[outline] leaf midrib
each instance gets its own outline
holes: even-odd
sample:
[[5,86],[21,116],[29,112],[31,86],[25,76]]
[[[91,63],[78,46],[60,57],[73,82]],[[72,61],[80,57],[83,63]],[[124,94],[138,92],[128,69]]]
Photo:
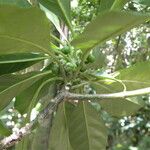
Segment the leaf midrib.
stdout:
[[39,45],[25,39],[19,38],[14,36],[6,35],[0,35],[0,38],[7,38],[13,40],[14,40],[25,43],[29,45],[31,45],[40,49],[44,52],[48,54],[50,54],[50,51]]
[[6,64],[11,63],[15,63],[28,62],[41,60],[50,58],[46,56],[42,56],[42,57],[33,58],[27,59],[29,58],[25,59],[11,60],[5,61],[1,61],[0,59],[0,64]]

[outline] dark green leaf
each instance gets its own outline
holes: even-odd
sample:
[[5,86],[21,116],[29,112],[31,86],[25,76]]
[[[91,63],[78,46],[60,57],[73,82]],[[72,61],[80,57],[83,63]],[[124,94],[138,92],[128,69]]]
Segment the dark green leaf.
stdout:
[[18,7],[24,8],[28,8],[31,7],[30,3],[26,0],[0,0],[0,5],[9,4],[10,5],[14,5]]
[[114,37],[123,33],[140,24],[144,22],[150,18],[150,14],[145,14],[129,12],[125,12],[109,11],[110,12],[105,12],[100,14],[97,18],[87,25],[83,33],[82,33],[76,38],[72,41],[72,44],[76,47],[82,49],[83,51],[87,51],[98,45]]
[[106,149],[107,141],[107,131],[103,121],[101,117],[91,105],[90,103],[86,102],[80,102],[70,117],[69,125],[69,137],[71,145],[74,150],[104,150]]
[[33,8],[23,9],[11,6],[6,6],[0,5],[0,52],[1,54],[12,53],[17,52],[15,53],[24,52],[39,52],[50,53],[49,48],[49,44],[50,32],[49,23],[45,15],[41,10],[37,8]]
[[59,19],[58,16],[57,16],[53,13],[47,9],[47,8],[42,5],[40,5],[41,11],[42,9],[45,13],[47,17],[54,25],[59,32],[62,36],[62,38],[63,36],[65,40],[66,38],[61,28],[61,24]]
[[13,75],[7,74],[9,75],[4,75],[0,76],[0,110],[1,110],[7,106],[14,97],[18,95],[18,94],[24,90],[29,87],[37,81],[46,75],[50,73],[51,72],[44,72],[40,73],[30,73],[23,75]]
[[26,113],[27,112],[31,102],[39,86],[41,85],[42,81],[43,80],[40,80],[38,81],[28,88],[19,94],[16,98],[15,104],[14,105],[17,110],[22,114]]
[[12,54],[0,55],[0,75],[11,73],[21,70],[33,65],[34,64],[38,62],[47,58],[47,56],[41,54],[27,53],[14,53]]
[[70,11],[71,13],[70,8],[70,0],[54,0],[56,1],[52,0],[38,0],[40,3],[42,5],[57,16],[59,17],[59,19],[63,20],[68,26],[68,27],[72,28],[71,25],[71,20]]
[[[68,122],[66,114],[66,110],[65,105],[66,105],[65,103],[61,103],[59,106],[58,110],[54,119],[54,120],[51,131],[50,140],[49,150],[72,150],[69,140],[69,134],[67,122]],[[79,136],[75,137],[73,138],[79,138],[77,137]]]
[[[45,77],[40,80],[39,80],[31,86],[30,87],[26,89],[22,92],[16,97],[16,100],[14,104],[15,108],[22,114],[27,113],[30,105],[34,99],[34,98],[37,93],[36,99],[38,100],[35,100],[36,102],[43,97],[47,95],[50,91],[50,84],[52,83],[47,83],[47,81],[50,77],[50,75],[49,75]],[[53,93],[49,93],[52,95],[53,95]],[[49,95],[48,100],[50,97]]]
[[8,136],[12,133],[11,132],[8,128],[4,126],[3,122],[0,120],[0,135],[4,136]]

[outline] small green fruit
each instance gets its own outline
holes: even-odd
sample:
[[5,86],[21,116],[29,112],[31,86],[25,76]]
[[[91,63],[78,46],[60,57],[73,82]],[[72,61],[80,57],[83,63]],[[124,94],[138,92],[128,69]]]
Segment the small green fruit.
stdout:
[[69,54],[71,51],[70,47],[68,46],[66,46],[62,48],[61,51],[65,54]]
[[80,70],[81,72],[85,72],[87,68],[86,67],[82,67]]
[[96,59],[94,55],[92,54],[90,54],[87,58],[86,63],[93,63],[95,60]]
[[75,64],[68,62],[66,65],[67,71],[75,71],[76,67],[77,67],[76,64]]

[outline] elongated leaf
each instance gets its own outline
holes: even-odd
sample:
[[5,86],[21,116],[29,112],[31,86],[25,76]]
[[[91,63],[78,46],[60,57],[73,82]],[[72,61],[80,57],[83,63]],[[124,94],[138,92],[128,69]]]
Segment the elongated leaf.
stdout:
[[21,92],[32,85],[34,83],[46,75],[50,73],[51,72],[44,72],[40,73],[30,73],[23,75],[13,75],[7,74],[9,75],[4,75],[0,76],[0,110],[1,110],[7,106],[11,100]]
[[[51,131],[50,138],[49,149],[47,150],[72,150],[69,140],[69,136],[67,122],[68,121],[67,118],[66,114],[65,103],[61,103],[59,107],[55,117],[54,120]],[[77,138],[79,137],[75,137],[73,138]],[[70,109],[72,109],[71,106]]]
[[41,84],[42,83],[42,79],[38,81],[28,88],[26,89],[22,92],[16,97],[16,100],[14,105],[17,110],[22,114],[26,113],[27,112],[31,102],[34,96],[34,95],[36,92],[38,88]]
[[107,133],[106,128],[102,119],[98,114],[94,108],[87,102],[81,102],[74,111],[70,118],[69,127],[70,142],[74,150],[104,150],[106,149],[107,137]]
[[14,54],[0,55],[0,75],[11,73],[21,70],[33,65],[34,64],[38,62],[47,58],[47,56],[41,54],[27,53],[12,53]]
[[57,16],[52,12],[50,11],[42,5],[40,5],[40,7],[45,13],[47,17],[54,25],[60,34],[65,40],[66,38],[61,28],[61,24],[59,19],[58,16]]
[[8,136],[12,133],[11,132],[8,128],[4,126],[3,122],[0,120],[0,135],[4,136]]
[[18,7],[24,8],[28,8],[31,7],[30,3],[26,0],[0,0],[0,5],[9,4],[10,5],[14,5]]
[[87,25],[84,31],[76,38],[72,41],[72,44],[78,48],[82,49],[84,51],[90,50],[91,49],[97,45],[102,43],[114,37],[123,33],[140,24],[144,22],[150,18],[150,14],[145,14],[129,12],[125,12],[109,11],[110,12],[101,13],[97,18]]
[[42,5],[57,16],[59,17],[59,19],[64,21],[68,26],[69,27],[71,28],[71,23],[70,19],[71,21],[70,12],[71,12],[70,9],[70,0],[54,0],[56,1],[52,0],[39,0],[40,4]]
[[41,10],[37,8],[33,8],[23,9],[11,6],[4,6],[0,5],[0,54],[12,53],[17,52],[15,53],[22,52],[40,52],[49,53],[48,48],[49,50],[49,40],[50,36],[49,31],[49,23],[45,15]]

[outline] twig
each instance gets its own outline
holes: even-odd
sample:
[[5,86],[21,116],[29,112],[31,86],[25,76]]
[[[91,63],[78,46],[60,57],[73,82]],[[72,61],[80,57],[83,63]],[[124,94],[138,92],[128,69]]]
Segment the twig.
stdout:
[[2,140],[1,139],[0,146],[0,150],[5,150],[10,147],[14,145],[22,139],[22,138],[31,133],[31,129],[33,125],[33,121],[32,123],[28,124],[27,123],[25,127],[23,127],[16,132],[15,132],[9,136],[5,138]]
[[67,93],[66,95],[66,99],[73,100],[92,100],[90,101],[99,100],[109,99],[122,98],[131,97],[136,96],[148,94],[150,93],[150,87],[146,88],[130,91],[125,91],[116,93],[108,94],[81,94]]

